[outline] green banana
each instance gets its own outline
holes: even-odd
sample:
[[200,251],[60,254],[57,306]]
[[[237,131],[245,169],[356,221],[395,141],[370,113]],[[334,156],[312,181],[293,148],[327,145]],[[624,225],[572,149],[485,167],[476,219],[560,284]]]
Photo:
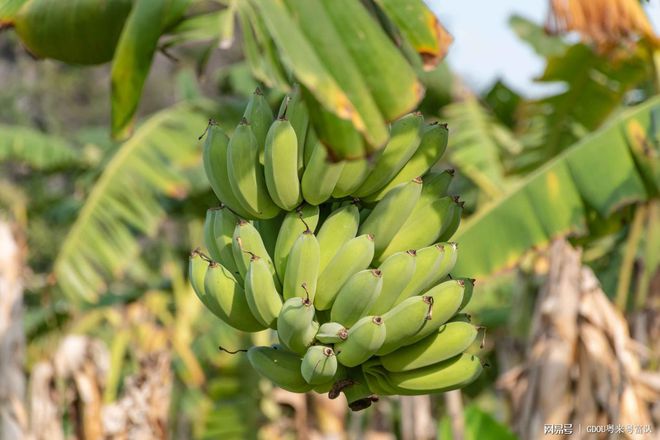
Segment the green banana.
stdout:
[[208,300],[204,286],[204,280],[208,267],[209,262],[201,252],[199,249],[194,249],[189,256],[189,279],[192,287],[197,296],[204,305],[210,309]]
[[318,385],[326,383],[332,380],[335,376],[338,367],[337,358],[332,348],[320,345],[316,345],[308,348],[302,360],[301,371],[303,377],[307,383],[314,385]]
[[290,350],[301,355],[305,353],[306,349],[311,345],[317,332],[319,327],[318,323],[314,321],[314,315],[315,311],[311,300],[307,298],[294,297],[285,301],[283,305],[277,320],[277,331],[280,342]]
[[416,262],[416,251],[410,250],[408,251],[395,253],[386,259],[378,268],[382,274],[383,280],[381,294],[371,307],[369,313],[375,315],[382,315],[391,309],[394,305],[400,294],[408,284],[412,278],[415,272]]
[[433,365],[408,371],[394,373],[386,370],[382,367],[376,366],[370,367],[364,371],[369,388],[384,395],[418,395],[440,393],[464,387],[475,380],[480,374],[483,368],[478,357],[470,354],[464,353]]
[[335,322],[326,322],[320,326],[318,331],[315,337],[317,341],[326,344],[333,344],[341,341],[346,339],[348,335],[348,330],[342,324]]
[[319,210],[318,206],[312,206],[307,204],[303,204],[294,211],[287,213],[282,222],[275,247],[274,256],[274,261],[275,267],[280,279],[284,279],[286,270],[287,262],[291,249],[297,238],[309,227],[310,230],[314,231],[318,223],[319,217]]
[[442,259],[434,272],[433,277],[429,281],[429,286],[434,286],[445,279],[453,269],[456,263],[458,255],[458,246],[454,241],[449,243],[441,243],[444,249],[444,254]]
[[327,265],[325,269],[321,272],[317,285],[317,289],[314,301],[315,307],[319,310],[325,310],[330,309],[340,289],[349,278],[354,274],[368,267],[373,257],[374,247],[374,240],[371,235],[365,234],[352,239],[345,243]]
[[260,88],[257,87],[249,100],[243,115],[250,125],[259,147],[259,160],[262,165],[264,163],[263,150],[268,132],[274,118],[272,111]]
[[438,238],[438,240],[442,241],[446,241],[450,239],[454,234],[459,227],[463,209],[464,202],[461,202],[456,196],[453,200],[452,208],[449,214],[449,220],[445,223],[443,223],[443,229]]
[[335,351],[337,354],[337,360],[343,365],[347,367],[356,367],[374,355],[382,345],[386,337],[386,326],[383,319],[378,316],[365,316],[358,321],[349,330],[347,339],[335,344]]
[[413,344],[401,348],[387,355],[381,357],[381,362],[384,368],[391,372],[402,372],[424,367],[443,361],[464,352],[476,339],[478,332],[474,325],[461,321],[445,323],[438,331]]
[[260,148],[257,140],[247,120],[243,118],[229,142],[227,160],[227,172],[231,189],[243,208],[251,214],[251,218],[264,219],[275,217],[281,209],[274,204],[268,193],[265,182],[263,167],[259,162],[258,157]]
[[206,273],[204,280],[204,287],[209,309],[217,316],[231,326],[239,330],[249,332],[255,332],[267,328],[262,324],[252,315],[243,289],[238,283],[232,274],[220,264],[215,262],[211,262]]
[[309,114],[301,95],[300,86],[296,85],[291,94],[284,99],[279,111],[280,116],[286,114],[288,119],[293,127],[296,134],[297,142],[297,150],[298,158],[297,163],[299,176],[302,176],[304,147],[309,126]]
[[283,116],[272,123],[265,140],[264,165],[265,179],[268,191],[274,203],[286,211],[290,211],[300,204],[302,198],[298,176],[298,143],[295,130],[290,122]]
[[245,294],[249,308],[255,318],[262,324],[267,327],[276,328],[276,321],[282,307],[282,300],[273,280],[272,275],[265,260],[255,255],[252,255],[245,281]]
[[385,258],[397,252],[410,248],[422,248],[435,243],[438,239],[443,229],[452,218],[451,212],[453,208],[454,203],[451,197],[446,196],[425,204],[417,204],[406,221],[393,238],[382,253],[380,258]]
[[240,276],[245,280],[252,254],[256,255],[264,259],[268,266],[276,286],[279,288],[280,284],[275,271],[273,263],[266,249],[260,234],[253,224],[244,220],[239,220],[235,227],[232,239],[232,251]]
[[317,135],[312,126],[311,125],[308,129],[306,136],[306,140],[304,146],[304,150],[302,155],[303,159],[303,169],[299,173],[301,179],[306,169],[310,162],[315,149],[319,142]]
[[424,248],[416,250],[416,264],[415,271],[409,282],[401,292],[394,305],[398,304],[407,298],[417,295],[432,286],[432,281],[435,277],[436,272],[443,260],[445,252],[445,247],[441,244],[436,244]]
[[409,395],[439,393],[463,387],[474,381],[480,374],[483,368],[478,357],[465,353],[433,365],[409,371],[394,373],[389,372],[385,373],[385,379],[390,386],[394,387],[399,395]]
[[296,297],[307,297],[312,301],[314,300],[319,272],[319,244],[317,238],[310,229],[306,229],[296,240],[291,249],[287,262],[283,284],[283,295],[285,299]]
[[332,212],[328,218],[323,223],[317,235],[320,251],[319,270],[322,272],[330,261],[344,244],[355,237],[359,226],[359,210],[353,202]]
[[424,296],[432,297],[432,306],[428,318],[420,330],[412,335],[403,339],[402,345],[409,345],[421,340],[437,331],[443,324],[456,314],[463,300],[465,287],[465,283],[461,280],[449,280],[436,286],[424,293]]
[[274,254],[280,228],[286,213],[282,212],[277,217],[265,220],[254,220],[253,224],[259,233],[266,249],[267,253],[272,256]]
[[306,382],[301,373],[301,367],[302,361],[299,355],[285,350],[272,347],[256,346],[250,348],[247,352],[247,356],[250,363],[257,372],[273,382],[277,386],[291,392],[303,393],[311,390],[313,386]]
[[213,228],[214,224],[214,218],[216,214],[217,208],[208,208],[206,214],[203,229],[204,244],[211,258],[215,261],[219,261],[220,256],[220,252],[218,246],[216,245]]
[[356,273],[350,277],[340,289],[336,297],[331,310],[331,321],[340,323],[350,328],[353,324],[366,314],[370,308],[380,295],[383,281],[381,272],[376,269],[368,269]]
[[206,175],[213,191],[218,199],[241,217],[248,218],[254,218],[251,214],[243,208],[241,204],[234,194],[229,179],[227,168],[228,151],[229,139],[222,129],[214,122],[210,121],[207,129],[206,138],[203,148],[203,163]]
[[404,183],[418,176],[424,176],[424,188],[426,188],[430,176],[426,172],[440,160],[446,149],[448,141],[448,131],[447,126],[443,124],[434,123],[422,129],[421,140],[419,146],[412,156],[398,173],[389,183],[376,192],[362,199],[367,202],[373,202],[381,200],[390,190],[402,183]]
[[344,166],[338,180],[332,193],[333,198],[341,198],[352,194],[366,179],[373,168],[372,160],[365,158],[358,158],[360,159],[347,160],[344,162]]
[[220,263],[234,274],[238,271],[233,255],[232,248],[232,242],[233,232],[238,221],[238,217],[225,206],[223,205],[217,208],[212,208],[207,211],[207,218],[205,222],[204,229],[205,242],[213,260]]
[[476,279],[466,278],[461,278],[457,279],[464,283],[465,288],[462,301],[460,306],[458,310],[459,312],[465,308],[468,304],[472,297],[475,283]]
[[[420,129],[423,123],[423,116],[419,113],[411,113],[395,121],[392,126],[389,140],[383,149],[378,152],[374,168],[369,174],[364,182],[353,194],[355,197],[365,197],[371,195],[385,186],[389,181],[393,179],[414,153],[420,144]],[[413,176],[410,180],[418,176]]]
[[434,200],[447,196],[449,187],[453,179],[455,173],[453,169],[447,169],[440,172],[434,171],[435,172],[430,172],[424,176],[424,183],[418,204],[426,204],[430,203]]
[[311,158],[304,171],[301,183],[303,198],[309,203],[313,205],[318,205],[330,198],[341,173],[344,163],[343,161],[333,163],[329,161],[327,149],[321,142],[317,142],[313,150]]
[[387,326],[388,330],[386,339],[376,353],[378,355],[384,355],[394,351],[403,346],[405,341],[415,335],[425,326],[427,321],[432,315],[433,298],[429,296],[415,296],[405,300],[381,316]]
[[420,195],[422,187],[422,182],[421,178],[417,178],[409,182],[398,186],[385,196],[374,208],[359,229],[359,234],[370,234],[374,236],[375,244],[375,255],[378,257],[385,249],[390,241],[405,222],[413,209]]

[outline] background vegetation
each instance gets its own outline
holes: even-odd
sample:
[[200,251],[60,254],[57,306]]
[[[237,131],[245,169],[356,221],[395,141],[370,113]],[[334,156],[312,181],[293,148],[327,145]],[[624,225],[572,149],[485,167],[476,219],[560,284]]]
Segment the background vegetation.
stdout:
[[[201,306],[186,280],[187,253],[202,242],[201,226],[206,208],[217,204],[202,171],[199,137],[211,116],[230,132],[237,123],[249,96],[257,86],[265,87],[274,109],[285,94],[289,78],[277,76],[282,48],[274,46],[255,11],[242,11],[239,2],[164,2],[161,26],[147,31],[139,26],[157,13],[137,8],[129,15],[111,66],[82,67],[50,60],[35,61],[20,44],[28,44],[20,28],[0,34],[0,81],[7,86],[0,94],[0,223],[12,226],[3,237],[0,302],[1,364],[22,354],[8,345],[10,330],[17,325],[26,340],[24,372],[29,376],[29,391],[18,384],[16,392],[30,395],[24,416],[13,418],[18,430],[38,438],[129,436],[192,438],[310,438],[346,432],[353,436],[420,438],[536,438],[535,413],[548,423],[590,422],[651,426],[657,435],[660,418],[660,306],[660,69],[657,40],[641,23],[630,21],[626,32],[588,33],[602,23],[592,16],[593,26],[586,30],[556,14],[556,30],[577,30],[580,40],[547,33],[542,25],[517,16],[510,19],[511,29],[543,59],[547,66],[538,81],[561,84],[561,90],[539,100],[521,96],[500,81],[480,95],[468,89],[444,62],[430,68],[409,57],[427,91],[419,107],[426,117],[450,124],[449,160],[437,167],[456,169],[452,191],[464,199],[464,221],[458,233],[460,256],[456,274],[478,277],[469,313],[488,329],[481,351],[491,368],[462,393],[425,399],[387,399],[363,413],[346,415],[341,404],[318,395],[296,396],[274,388],[250,370],[244,358],[219,352],[217,346],[242,348],[258,341],[227,327]],[[583,354],[554,360],[594,380],[585,385],[566,375],[538,368],[561,349],[557,340]],[[579,396],[585,386],[595,409],[586,415],[562,400]],[[9,300],[13,280],[25,306],[22,314]],[[0,7],[0,20],[13,15],[11,0]],[[596,378],[623,376],[621,388]],[[9,421],[4,419],[0,438],[10,438]],[[552,412],[565,411],[565,419],[550,419]],[[569,274],[566,261],[584,270]],[[614,373],[603,367],[610,362],[619,365]],[[304,64],[290,68],[296,77]]]

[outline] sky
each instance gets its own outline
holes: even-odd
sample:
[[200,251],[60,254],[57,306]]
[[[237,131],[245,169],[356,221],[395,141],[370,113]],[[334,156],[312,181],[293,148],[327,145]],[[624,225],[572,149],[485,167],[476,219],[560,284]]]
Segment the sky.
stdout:
[[[548,8],[548,0],[425,0],[454,38],[454,42],[449,50],[448,61],[454,70],[463,77],[467,84],[477,91],[487,88],[500,77],[508,86],[529,96],[539,96],[547,92],[548,88],[534,83],[533,78],[540,75],[543,71],[544,63],[526,44],[518,40],[514,32],[508,26],[509,17],[517,13],[540,24],[544,23]],[[655,30],[660,30],[660,0],[651,0],[648,7],[648,14],[654,23]]]

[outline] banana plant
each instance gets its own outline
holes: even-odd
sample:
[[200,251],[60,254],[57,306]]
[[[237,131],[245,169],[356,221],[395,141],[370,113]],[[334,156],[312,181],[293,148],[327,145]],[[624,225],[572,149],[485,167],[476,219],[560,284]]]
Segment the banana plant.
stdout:
[[[587,235],[591,217],[604,220],[628,204],[647,201],[656,196],[660,183],[657,174],[643,172],[638,164],[643,163],[656,170],[658,166],[657,118],[660,111],[660,97],[654,97],[647,102],[618,115],[604,128],[588,136],[521,181],[503,196],[495,200],[464,223],[457,232],[457,240],[460,244],[461,256],[455,269],[456,275],[486,276],[514,265],[529,249],[545,245],[555,236],[571,234]],[[641,141],[647,147],[640,151],[631,149],[634,132],[642,135]]]
[[[332,2],[287,0],[243,1],[227,0],[223,10],[198,8],[191,0],[114,0],[102,3],[86,0],[64,3],[53,0],[13,0],[0,6],[0,24],[4,27],[13,27],[22,42],[31,53],[40,58],[51,58],[74,64],[89,65],[112,62],[112,134],[119,139],[126,139],[132,132],[140,96],[154,56],[159,47],[166,53],[173,45],[191,41],[212,41],[225,48],[234,39],[234,16],[239,15],[246,57],[253,75],[267,85],[287,91],[295,81],[305,88],[305,100],[323,116],[312,121],[320,138],[329,148],[330,156],[340,159],[363,156],[382,147],[388,139],[386,123],[416,108],[425,92],[418,77],[424,69],[431,69],[444,57],[451,38],[422,0],[414,0],[406,4],[385,0],[362,3],[349,0]],[[207,45],[201,58],[208,59],[211,47]],[[358,38],[362,32],[369,38]]]

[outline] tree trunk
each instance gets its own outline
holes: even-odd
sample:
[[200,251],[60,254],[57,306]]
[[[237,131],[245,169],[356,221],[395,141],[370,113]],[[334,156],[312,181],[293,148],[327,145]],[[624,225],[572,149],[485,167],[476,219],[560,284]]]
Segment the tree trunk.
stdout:
[[23,366],[25,351],[25,336],[23,330],[23,290],[22,273],[24,252],[9,224],[0,219],[0,440],[14,440],[26,438],[27,432],[27,415],[24,404],[26,389],[26,382],[23,371]]

